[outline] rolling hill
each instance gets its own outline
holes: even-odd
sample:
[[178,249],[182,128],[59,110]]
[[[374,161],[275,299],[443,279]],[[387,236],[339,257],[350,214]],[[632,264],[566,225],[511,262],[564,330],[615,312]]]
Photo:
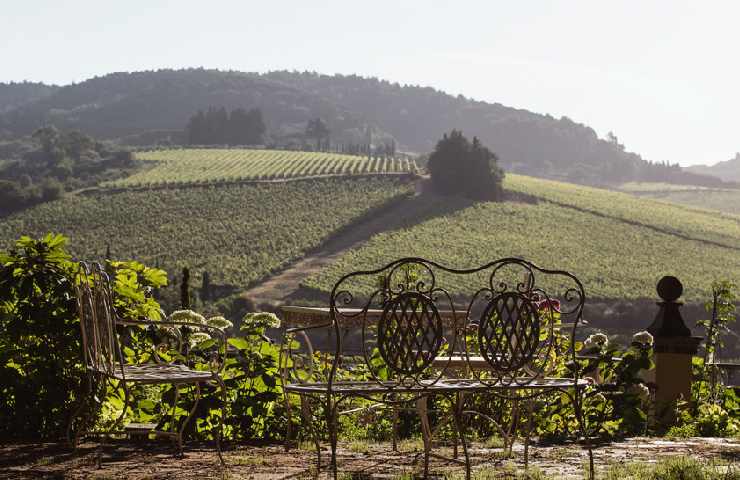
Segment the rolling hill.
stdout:
[[[152,182],[133,176],[126,180],[136,189],[99,189],[88,194],[73,195],[0,219],[0,241],[5,247],[22,234],[37,235],[50,231],[68,234],[75,254],[84,258],[99,258],[109,244],[116,258],[132,258],[159,265],[174,274],[185,265],[193,268],[195,281],[203,271],[209,271],[214,282],[229,286],[231,292],[259,283],[272,272],[287,266],[351,228],[353,232],[362,231],[362,223],[381,209],[394,220],[367,231],[369,238],[359,238],[328,267],[304,282],[304,286],[323,296],[338,274],[402,255],[424,255],[452,265],[467,266],[504,256],[523,256],[545,265],[572,270],[584,280],[590,297],[617,302],[654,297],[652,289],[661,274],[676,274],[686,283],[687,298],[693,302],[705,297],[712,280],[735,276],[740,272],[740,216],[676,205],[623,193],[512,174],[505,178],[506,201],[475,203],[466,200],[425,194],[411,198],[412,186],[401,176],[346,176],[248,184],[239,181],[260,163],[257,156],[267,154],[277,158],[282,154],[273,151],[208,149],[152,152],[143,155],[163,155],[169,159],[151,157],[154,167],[140,173],[160,179]],[[303,165],[311,171],[324,153],[283,152],[305,159],[276,164],[278,178],[289,177]],[[348,157],[353,161],[368,163],[363,157]]]
[[409,187],[394,177],[379,176],[374,178],[342,179],[338,178],[249,185],[229,184],[225,185],[115,192],[96,192],[92,194],[68,196],[0,219],[0,251],[11,247],[14,240],[23,235],[40,236],[47,232],[61,233],[69,237],[71,252],[81,259],[101,260],[109,246],[114,259],[133,259],[164,268],[174,277],[186,266],[192,270],[193,285],[197,285],[203,272],[208,271],[212,282],[241,289],[319,246],[338,231],[409,193]]
[[697,165],[685,168],[687,170],[699,174],[713,176],[729,182],[736,182],[740,183],[740,153],[737,153],[733,159],[722,161],[710,166],[704,165]]
[[48,95],[30,99],[0,115],[0,130],[5,136],[26,135],[42,124],[52,123],[63,129],[78,129],[97,137],[129,141],[138,145],[160,141],[181,142],[181,132],[191,115],[210,106],[234,108],[260,108],[268,126],[268,143],[280,145],[302,142],[306,124],[309,119],[321,116],[328,124],[334,144],[367,142],[367,131],[371,131],[375,142],[394,140],[402,150],[420,152],[430,151],[442,134],[455,128],[461,129],[469,136],[477,136],[498,155],[502,166],[510,171],[591,184],[609,184],[638,179],[654,181],[680,181],[688,175],[694,175],[694,181],[707,179],[670,166],[649,163],[617,142],[600,139],[594,130],[565,117],[559,118],[449,94],[427,87],[404,85],[374,78],[281,71],[262,74],[198,69],[186,69],[111,74],[55,89]]
[[[528,195],[529,202],[475,203],[441,197],[429,198],[437,204],[438,214],[415,223],[410,217],[408,227],[392,230],[372,237],[361,248],[347,252],[337,261],[305,282],[306,287],[325,296],[341,273],[378,266],[386,259],[406,255],[433,258],[441,263],[461,267],[471,267],[500,257],[520,256],[546,267],[567,269],[581,278],[591,300],[634,300],[655,298],[654,287],[658,279],[667,274],[678,276],[685,284],[685,298],[690,301],[706,300],[712,281],[721,278],[737,278],[740,268],[740,216],[703,211],[613,192],[509,174],[504,182],[508,192]],[[453,292],[473,288],[475,285],[453,284]]]

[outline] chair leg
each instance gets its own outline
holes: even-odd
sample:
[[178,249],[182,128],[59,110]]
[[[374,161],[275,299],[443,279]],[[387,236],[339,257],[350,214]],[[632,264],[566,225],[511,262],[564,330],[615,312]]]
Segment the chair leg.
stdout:
[[[68,444],[71,448],[76,449],[79,443],[79,440],[85,428],[87,422],[87,418],[89,413],[86,407],[93,394],[92,380],[90,375],[85,375],[84,387],[79,393],[75,403],[76,405],[69,419],[66,435]],[[74,423],[82,413],[82,417],[75,430]]]
[[[200,382],[196,382],[194,386],[196,390],[195,394],[196,394],[194,403],[188,415],[182,424],[177,433],[178,448],[180,457],[184,457],[183,446],[183,435],[186,428],[196,411],[201,397],[201,393]],[[179,387],[176,391],[176,394],[179,390]],[[176,396],[177,399],[177,393]]]
[[453,417],[456,429],[457,436],[460,440],[460,441],[465,459],[466,477],[465,475],[466,480],[470,480],[471,476],[471,465],[464,431],[463,406],[463,399],[460,393],[456,393],[452,400],[454,405],[460,407],[453,409]]
[[313,420],[313,416],[310,403],[311,401],[310,397],[299,393],[302,423],[302,426],[308,429],[315,446],[317,458],[317,467],[319,471],[321,468],[321,448],[318,428]]
[[392,409],[392,452],[398,452],[398,427],[399,415],[398,406],[395,404],[393,404]]
[[116,420],[115,425],[123,427],[123,421],[125,417],[128,407],[130,399],[130,393],[126,382],[120,381],[121,387],[124,391],[124,401],[122,410],[120,416]]

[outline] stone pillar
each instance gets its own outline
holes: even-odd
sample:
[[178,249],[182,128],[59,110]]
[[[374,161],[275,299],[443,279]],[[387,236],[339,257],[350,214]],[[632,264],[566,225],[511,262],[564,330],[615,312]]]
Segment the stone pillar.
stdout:
[[657,285],[657,292],[663,301],[657,303],[659,310],[653,322],[646,330],[654,336],[654,351],[656,394],[655,402],[657,420],[664,425],[668,425],[674,422],[674,408],[678,399],[690,400],[691,396],[692,372],[692,358],[697,352],[701,337],[693,337],[689,328],[685,325],[680,312],[681,302],[676,302],[683,292],[683,286],[677,278],[670,276],[664,276]]

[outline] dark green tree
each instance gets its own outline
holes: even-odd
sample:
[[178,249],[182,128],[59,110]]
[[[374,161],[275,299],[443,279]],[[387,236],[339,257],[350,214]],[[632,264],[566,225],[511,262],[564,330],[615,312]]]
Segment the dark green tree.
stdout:
[[478,139],[474,137],[471,143],[460,130],[452,130],[449,135],[445,134],[442,139],[438,142],[434,151],[429,158],[428,167],[434,189],[439,193],[445,195],[460,195],[476,200],[499,200],[503,194],[501,184],[504,175],[503,171],[498,165],[496,155],[480,143]]
[[190,286],[189,288],[190,273],[188,268],[184,267],[182,271],[182,280],[180,288],[180,304],[182,309],[191,309]]
[[321,150],[322,143],[328,140],[330,134],[330,130],[326,124],[322,119],[317,117],[308,121],[305,133],[305,136],[309,139],[316,140],[316,149]]

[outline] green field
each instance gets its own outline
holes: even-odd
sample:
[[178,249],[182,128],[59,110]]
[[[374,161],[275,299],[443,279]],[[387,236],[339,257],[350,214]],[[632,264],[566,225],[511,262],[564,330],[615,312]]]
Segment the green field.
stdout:
[[661,182],[628,182],[619,186],[618,190],[637,193],[642,192],[655,192],[678,191],[685,191],[706,190],[710,188],[708,187],[692,185],[674,184]]
[[642,198],[650,198],[662,201],[694,207],[719,211],[735,215],[740,219],[740,190],[698,190],[690,191],[655,192],[639,196]]
[[657,230],[682,236],[687,238],[705,241],[740,249],[740,216],[715,212],[641,198],[624,193],[510,174],[506,178],[506,187],[514,191],[528,194],[548,201],[635,224],[647,226]]
[[[654,298],[656,281],[665,274],[676,275],[684,281],[686,300],[705,299],[712,281],[719,278],[737,278],[740,273],[740,249],[735,246],[721,247],[712,242],[719,241],[733,245],[740,245],[740,221],[713,214],[601,190],[508,174],[505,184],[507,189],[531,194],[542,199],[536,203],[505,202],[472,204],[466,201],[435,198],[440,215],[407,228],[376,235],[361,248],[346,254],[337,262],[306,282],[307,287],[324,292],[330,291],[334,281],[343,273],[363,268],[378,267],[387,260],[403,255],[429,257],[449,266],[466,267],[478,265],[500,257],[520,256],[546,267],[569,269],[583,280],[590,298],[619,299]],[[454,292],[475,288],[475,280],[464,283],[457,282],[451,287]]]
[[416,168],[413,160],[403,159],[379,158],[371,159],[361,156],[333,153],[250,149],[175,149],[136,153],[136,158],[144,163],[145,167],[139,172],[127,178],[107,183],[103,186],[114,188],[145,187],[174,185],[248,181],[276,181],[306,177],[337,175],[343,176],[411,172]]
[[307,250],[318,246],[331,234],[369,211],[408,191],[408,187],[391,177],[351,179],[321,179],[271,184],[209,186],[195,188],[121,192],[90,196],[70,196],[61,200],[41,205],[0,220],[0,250],[8,247],[21,235],[39,236],[47,232],[61,233],[71,237],[71,249],[79,258],[100,259],[109,244],[115,259],[136,259],[151,265],[158,265],[174,274],[185,265],[192,269],[195,281],[207,269],[213,282],[244,286],[265,276],[269,272],[303,256]]

